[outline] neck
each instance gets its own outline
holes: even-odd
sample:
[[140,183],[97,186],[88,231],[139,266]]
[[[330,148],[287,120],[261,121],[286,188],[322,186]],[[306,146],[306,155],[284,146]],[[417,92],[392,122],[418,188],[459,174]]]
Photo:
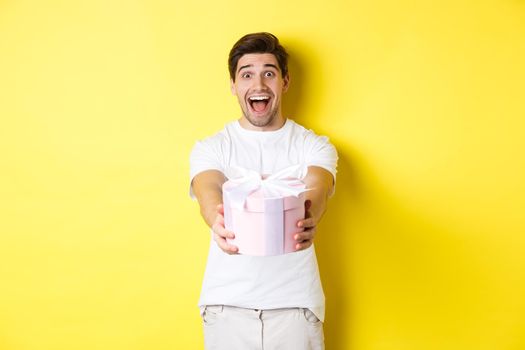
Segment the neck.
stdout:
[[247,120],[244,116],[239,119],[239,123],[241,127],[247,130],[254,131],[274,131],[278,130],[283,127],[286,122],[286,118],[283,117],[277,118],[269,124],[264,126],[258,126],[254,125],[248,120]]

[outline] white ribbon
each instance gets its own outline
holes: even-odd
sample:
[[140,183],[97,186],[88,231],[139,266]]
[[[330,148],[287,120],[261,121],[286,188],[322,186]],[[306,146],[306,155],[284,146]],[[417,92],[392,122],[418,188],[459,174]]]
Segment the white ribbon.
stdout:
[[258,190],[261,190],[265,198],[292,196],[298,197],[302,193],[308,191],[304,183],[300,181],[306,174],[307,170],[306,166],[299,164],[284,169],[263,179],[261,175],[255,171],[239,167],[231,167],[226,170],[226,176],[236,185],[226,190],[231,207],[242,210],[249,195]]

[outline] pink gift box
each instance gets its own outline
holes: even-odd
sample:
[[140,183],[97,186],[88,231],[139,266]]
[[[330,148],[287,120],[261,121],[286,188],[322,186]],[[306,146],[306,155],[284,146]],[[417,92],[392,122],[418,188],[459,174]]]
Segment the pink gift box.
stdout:
[[297,222],[305,217],[304,196],[305,186],[300,180],[290,181],[289,186],[302,192],[295,195],[272,196],[262,189],[258,189],[248,194],[244,201],[242,208],[237,205],[232,205],[231,191],[244,184],[230,180],[223,184],[223,195],[225,228],[235,233],[235,239],[228,239],[229,243],[238,246],[240,254],[259,256],[279,255],[294,252],[297,243],[294,238],[294,234],[303,230],[297,227]]

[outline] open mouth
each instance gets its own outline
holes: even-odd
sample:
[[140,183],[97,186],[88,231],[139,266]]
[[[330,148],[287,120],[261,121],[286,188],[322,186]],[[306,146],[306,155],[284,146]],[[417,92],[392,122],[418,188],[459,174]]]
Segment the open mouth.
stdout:
[[270,101],[270,96],[252,96],[248,99],[251,109],[258,113],[260,113],[266,111]]

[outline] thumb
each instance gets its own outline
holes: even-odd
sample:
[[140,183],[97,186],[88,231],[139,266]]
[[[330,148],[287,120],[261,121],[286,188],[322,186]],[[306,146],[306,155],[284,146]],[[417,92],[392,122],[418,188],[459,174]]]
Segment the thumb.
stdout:
[[305,203],[305,209],[307,212],[310,208],[312,203],[311,204],[311,200],[306,200]]

